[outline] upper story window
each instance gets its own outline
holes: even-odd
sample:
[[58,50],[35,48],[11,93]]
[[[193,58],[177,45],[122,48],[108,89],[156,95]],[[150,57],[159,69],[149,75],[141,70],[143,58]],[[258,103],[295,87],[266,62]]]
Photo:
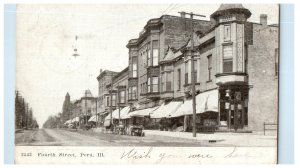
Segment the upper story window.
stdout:
[[132,86],[128,88],[128,99],[131,100],[137,99],[137,87],[136,86]]
[[177,72],[177,90],[181,90],[181,69],[178,69]]
[[123,90],[119,92],[119,101],[120,99],[119,103],[125,103],[125,90]]
[[208,71],[208,81],[211,81],[212,79],[212,55],[211,55],[207,56],[208,65],[207,63],[208,67],[207,65]]
[[112,106],[116,106],[116,95],[114,94],[113,93],[111,102]]
[[231,39],[231,34],[230,25],[224,25],[224,41],[230,41]]
[[151,63],[151,50],[150,43],[148,43],[146,47],[147,47],[147,53],[146,51],[147,55],[147,65],[149,66],[153,65]]
[[166,91],[172,91],[172,75],[171,71],[167,71],[169,72],[166,72]]
[[158,92],[158,77],[152,77],[152,91],[154,92]]
[[147,83],[147,89],[148,93],[151,92],[151,78],[149,76]]
[[158,64],[159,50],[158,40],[154,40],[153,42],[152,40],[152,54],[153,62],[153,66],[157,66]]
[[110,97],[108,96],[107,95],[106,99],[105,103],[106,101],[105,106],[110,106]]
[[233,72],[233,58],[232,45],[226,45],[224,46],[223,47],[223,73],[228,73]]
[[137,77],[137,64],[135,60],[132,64],[132,77],[135,78]]
[[278,48],[275,48],[275,76],[278,76]]

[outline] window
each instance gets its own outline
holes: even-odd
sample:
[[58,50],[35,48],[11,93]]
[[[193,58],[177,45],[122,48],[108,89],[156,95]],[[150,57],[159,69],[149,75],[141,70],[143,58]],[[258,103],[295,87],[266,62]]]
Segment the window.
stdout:
[[181,90],[181,69],[178,69],[177,72],[177,79],[178,81],[177,82],[178,90]]
[[231,32],[230,34],[231,31],[230,30],[230,25],[225,25],[224,28],[224,41],[230,41]]
[[152,55],[153,59],[153,66],[157,66],[158,64],[159,49],[158,45],[158,41],[157,40],[153,40],[155,41],[152,41],[152,53],[153,57]]
[[132,87],[129,87],[128,90],[128,100],[131,100],[132,98]]
[[166,91],[171,91],[172,89],[172,76],[171,72],[166,72]]
[[106,106],[110,106],[110,99],[108,95],[106,98]]
[[226,45],[228,46],[223,46],[223,73],[226,73],[233,72],[233,62],[232,49],[232,45]]
[[137,99],[137,88],[138,87],[134,86],[132,88],[132,99]]
[[161,75],[161,91],[164,92],[165,90],[165,84],[164,86],[165,80],[165,74],[164,71]]
[[116,95],[114,93],[112,96],[112,106],[116,106]]
[[132,77],[135,78],[137,77],[137,64],[135,61],[132,65]]
[[152,77],[152,91],[154,92],[158,92],[158,77]]
[[275,76],[278,76],[278,48],[275,48]]
[[119,103],[125,103],[125,90],[121,91],[120,91],[119,95],[120,93],[119,97],[120,99]]
[[208,64],[208,81],[211,81],[212,79],[212,55],[208,55],[210,56],[207,56]]
[[150,43],[148,43],[147,46],[147,65],[149,66],[153,65],[151,63],[151,52]]
[[148,87],[147,92],[150,93],[151,91],[151,78],[149,76],[147,83],[147,89]]

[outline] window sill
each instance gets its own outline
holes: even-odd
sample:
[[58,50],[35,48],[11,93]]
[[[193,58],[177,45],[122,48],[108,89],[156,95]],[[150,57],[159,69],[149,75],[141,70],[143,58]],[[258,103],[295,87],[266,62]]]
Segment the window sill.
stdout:
[[212,82],[212,80],[208,80],[208,81],[205,82],[208,83]]

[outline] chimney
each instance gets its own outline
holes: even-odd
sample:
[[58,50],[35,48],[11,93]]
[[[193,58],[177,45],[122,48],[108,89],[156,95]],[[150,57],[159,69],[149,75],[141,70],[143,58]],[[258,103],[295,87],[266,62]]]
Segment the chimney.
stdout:
[[261,14],[260,17],[260,24],[265,25],[267,25],[267,15],[265,14]]
[[185,12],[183,11],[181,12],[180,13],[181,17],[184,18],[185,18]]

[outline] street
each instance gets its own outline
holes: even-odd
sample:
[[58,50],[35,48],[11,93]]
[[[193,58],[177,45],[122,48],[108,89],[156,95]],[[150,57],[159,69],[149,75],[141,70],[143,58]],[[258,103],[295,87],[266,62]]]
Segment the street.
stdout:
[[97,133],[90,131],[85,131],[81,130],[73,131],[61,129],[38,129],[34,130],[25,130],[22,132],[16,133],[15,141],[16,145],[22,145],[26,146],[30,145],[37,146],[199,146],[216,146],[216,144],[207,143],[197,140],[169,137],[165,136],[147,135],[143,137],[124,135],[120,135],[101,133]]

